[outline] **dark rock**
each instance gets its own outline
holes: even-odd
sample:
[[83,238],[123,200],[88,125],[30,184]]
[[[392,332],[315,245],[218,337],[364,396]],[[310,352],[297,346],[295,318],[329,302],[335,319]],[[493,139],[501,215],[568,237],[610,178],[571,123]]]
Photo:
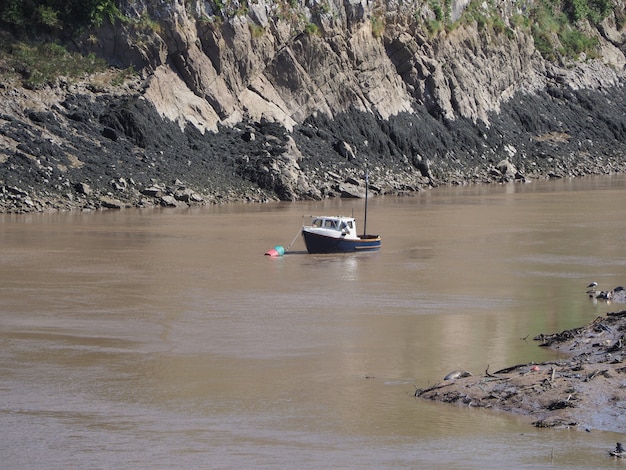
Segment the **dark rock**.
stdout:
[[116,180],[112,180],[110,183],[113,188],[118,191],[125,191],[128,189],[128,185],[127,181],[123,178],[120,178]]
[[46,123],[56,121],[53,113],[49,111],[39,112],[41,111],[31,111],[26,113],[30,120],[36,123]]
[[93,192],[91,188],[87,183],[81,182],[82,183],[77,183],[73,186],[78,193],[83,194],[88,196],[92,194],[92,192]]
[[355,161],[356,157],[355,153],[350,145],[344,141],[339,141],[334,146],[335,151],[342,157],[350,161]]
[[141,194],[152,197],[158,198],[162,196],[163,194],[163,189],[156,187],[148,187],[150,188],[145,188],[140,191]]
[[28,196],[28,192],[16,187],[6,187],[7,192],[10,194],[15,195],[20,197],[24,197]]
[[105,127],[102,131],[102,135],[107,138],[113,141],[117,141],[118,138],[117,133],[115,130],[109,127]]
[[84,122],[88,120],[88,118],[87,114],[82,112],[77,111],[67,114],[68,118],[74,121],[79,122]]

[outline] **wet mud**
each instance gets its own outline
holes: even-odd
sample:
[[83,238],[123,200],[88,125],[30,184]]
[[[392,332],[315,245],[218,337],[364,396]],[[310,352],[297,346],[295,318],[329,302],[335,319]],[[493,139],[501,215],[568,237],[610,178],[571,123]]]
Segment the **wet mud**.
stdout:
[[575,427],[587,430],[601,430],[626,433],[626,309],[608,313],[585,326],[555,333],[537,335],[534,339],[540,346],[564,353],[566,359],[548,362],[519,364],[496,371],[485,370],[482,375],[469,375],[459,372],[450,374],[450,378],[425,389],[416,389],[415,397],[469,407],[476,407],[513,413],[527,417],[535,427]]

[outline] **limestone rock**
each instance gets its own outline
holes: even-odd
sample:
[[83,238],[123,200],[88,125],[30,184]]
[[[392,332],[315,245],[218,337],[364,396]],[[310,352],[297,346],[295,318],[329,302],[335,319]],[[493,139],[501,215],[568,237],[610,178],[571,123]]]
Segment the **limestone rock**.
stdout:
[[513,164],[509,161],[507,160],[503,160],[498,163],[496,167],[500,173],[501,173],[504,178],[512,178],[516,176],[517,170]]
[[178,203],[175,197],[170,195],[166,195],[159,198],[160,204],[161,205],[167,207],[177,207]]
[[338,185],[338,190],[342,198],[365,198],[365,189],[350,183],[344,182]]
[[107,196],[102,196],[99,200],[101,205],[103,208],[112,209],[121,209],[125,207],[126,205],[125,203],[117,199]]

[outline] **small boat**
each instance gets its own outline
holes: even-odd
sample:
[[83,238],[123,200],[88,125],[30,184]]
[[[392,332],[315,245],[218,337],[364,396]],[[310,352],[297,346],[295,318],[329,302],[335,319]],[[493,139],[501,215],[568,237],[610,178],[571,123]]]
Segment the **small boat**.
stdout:
[[311,216],[311,221],[309,225],[303,225],[302,230],[302,234],[308,253],[314,254],[331,253],[345,253],[361,251],[373,251],[381,249],[381,238],[377,235],[357,235],[356,222],[353,217],[341,216]]
[[311,216],[311,223],[303,226],[301,231],[307,250],[310,254],[345,253],[364,251],[375,251],[381,248],[382,243],[379,235],[368,235],[366,231],[367,223],[369,176],[366,172],[365,179],[365,195],[364,228],[363,235],[358,236],[354,217],[340,216]]

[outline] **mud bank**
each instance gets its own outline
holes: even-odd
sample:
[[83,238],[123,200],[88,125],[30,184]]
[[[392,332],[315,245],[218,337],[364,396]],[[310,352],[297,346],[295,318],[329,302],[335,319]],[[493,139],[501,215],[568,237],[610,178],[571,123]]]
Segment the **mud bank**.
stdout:
[[560,351],[570,358],[551,362],[520,364],[496,371],[487,370],[481,375],[454,374],[455,378],[445,380],[428,388],[415,390],[415,397],[464,406],[492,409],[526,416],[532,424],[538,427],[577,427],[581,429],[626,432],[626,345],[626,310],[620,310],[597,318],[586,326],[552,334],[539,334],[534,339],[540,346]]

